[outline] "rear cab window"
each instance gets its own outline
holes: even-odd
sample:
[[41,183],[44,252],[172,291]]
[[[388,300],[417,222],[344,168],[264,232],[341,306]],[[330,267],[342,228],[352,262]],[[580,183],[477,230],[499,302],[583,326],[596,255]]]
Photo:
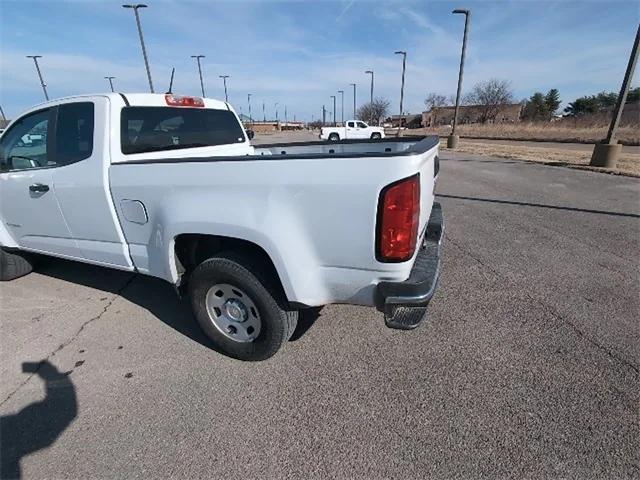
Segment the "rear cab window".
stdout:
[[123,154],[130,154],[190,148],[203,147],[244,143],[246,139],[243,130],[233,112],[226,110],[180,107],[132,107],[124,107],[121,112],[121,150]]

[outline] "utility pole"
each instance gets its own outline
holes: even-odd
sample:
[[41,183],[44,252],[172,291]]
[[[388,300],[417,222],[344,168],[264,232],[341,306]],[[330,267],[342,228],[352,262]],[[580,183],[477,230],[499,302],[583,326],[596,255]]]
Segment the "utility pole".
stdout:
[[228,102],[227,86],[226,79],[229,78],[229,75],[221,75],[218,77],[223,79],[223,80],[225,96],[225,102],[229,103]]
[[341,94],[341,121],[343,128],[344,126],[344,92],[343,90],[339,90],[338,93]]
[[250,93],[247,94],[248,103],[248,107],[250,124],[253,124],[252,116],[251,111],[251,101],[250,101],[252,94]]
[[333,99],[333,126],[335,127],[337,126],[336,121],[336,97],[337,96],[333,95],[329,97]]
[[619,95],[618,96],[612,119],[605,142],[601,144],[596,144],[591,158],[590,165],[611,168],[615,168],[623,145],[617,143],[616,135],[624,107],[639,54],[640,32],[640,24],[637,29],[636,35]]
[[355,119],[356,117],[356,84],[354,83],[352,83],[349,85],[353,87],[353,117],[351,118]]
[[114,92],[113,79],[117,78],[113,76],[105,76],[104,79],[107,79],[110,85],[111,91],[112,92]]
[[373,99],[374,79],[374,73],[372,70],[368,70],[364,72],[371,75],[370,98],[370,124],[373,124]]
[[205,97],[205,93],[203,84],[203,80],[201,68],[201,64],[200,59],[206,57],[203,55],[191,55],[191,59],[192,58],[196,59],[198,67],[199,76],[201,87],[202,97],[204,98]]
[[448,138],[447,143],[448,148],[455,149],[457,145],[459,137],[456,134],[456,130],[462,84],[467,40],[471,14],[470,10],[464,9],[456,9],[451,12],[454,14],[465,14],[465,22],[462,47],[457,90],[452,131]]
[[148,81],[151,94],[155,92],[154,91],[151,74],[149,66],[148,59],[143,36],[138,10],[141,8],[147,8],[147,4],[137,4],[133,5],[129,4],[124,4],[123,8],[133,9],[135,17],[140,40]]
[[40,55],[28,55],[27,58],[32,58],[34,61],[39,79],[44,93],[45,98],[48,102],[49,99],[45,84],[41,73],[37,59],[43,57]]
[[404,88],[405,80],[406,58],[407,54],[406,51],[396,51],[395,54],[399,54],[403,55],[402,70],[401,95],[400,93],[400,113],[398,130],[397,135],[399,138],[401,130],[403,117],[403,102]]

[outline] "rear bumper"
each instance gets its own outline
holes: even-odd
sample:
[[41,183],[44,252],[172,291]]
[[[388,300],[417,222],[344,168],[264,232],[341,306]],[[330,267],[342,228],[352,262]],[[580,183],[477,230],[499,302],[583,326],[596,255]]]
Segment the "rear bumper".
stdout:
[[377,287],[376,294],[378,307],[384,312],[386,326],[391,328],[408,330],[416,328],[426,316],[428,306],[436,290],[440,273],[441,259],[441,245],[444,232],[444,223],[441,205],[435,201],[427,226],[426,234],[415,261],[408,279],[402,282],[380,282]]

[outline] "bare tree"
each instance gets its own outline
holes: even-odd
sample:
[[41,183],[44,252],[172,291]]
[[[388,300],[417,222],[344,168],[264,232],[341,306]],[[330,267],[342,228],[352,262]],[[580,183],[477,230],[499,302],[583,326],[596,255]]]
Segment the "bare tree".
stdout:
[[493,121],[503,106],[513,102],[513,95],[510,82],[505,80],[493,79],[475,84],[471,92],[465,96],[466,103],[477,106],[480,116],[480,121],[485,124],[488,121]]
[[372,103],[369,102],[360,106],[356,113],[356,118],[365,121],[372,121],[378,124],[380,123],[380,119],[386,117],[388,113],[390,105],[389,101],[383,98],[375,98]]
[[428,107],[432,117],[432,124],[436,126],[437,116],[437,108],[446,106],[450,105],[448,98],[444,95],[432,92],[427,95],[425,101],[425,105]]

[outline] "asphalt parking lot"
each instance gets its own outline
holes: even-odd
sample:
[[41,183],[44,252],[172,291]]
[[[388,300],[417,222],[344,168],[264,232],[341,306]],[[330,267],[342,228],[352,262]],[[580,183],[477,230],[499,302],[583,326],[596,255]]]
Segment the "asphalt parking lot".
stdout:
[[305,314],[292,340],[278,356],[260,364],[233,361],[211,350],[184,302],[177,299],[171,287],[160,280],[58,260],[47,260],[36,273],[0,286],[0,353],[3,474],[28,478],[403,478],[635,478],[639,477],[640,324],[640,183],[638,179],[508,160],[444,153],[437,190],[446,220],[443,275],[427,322],[414,332],[388,330],[375,309],[333,305]]

